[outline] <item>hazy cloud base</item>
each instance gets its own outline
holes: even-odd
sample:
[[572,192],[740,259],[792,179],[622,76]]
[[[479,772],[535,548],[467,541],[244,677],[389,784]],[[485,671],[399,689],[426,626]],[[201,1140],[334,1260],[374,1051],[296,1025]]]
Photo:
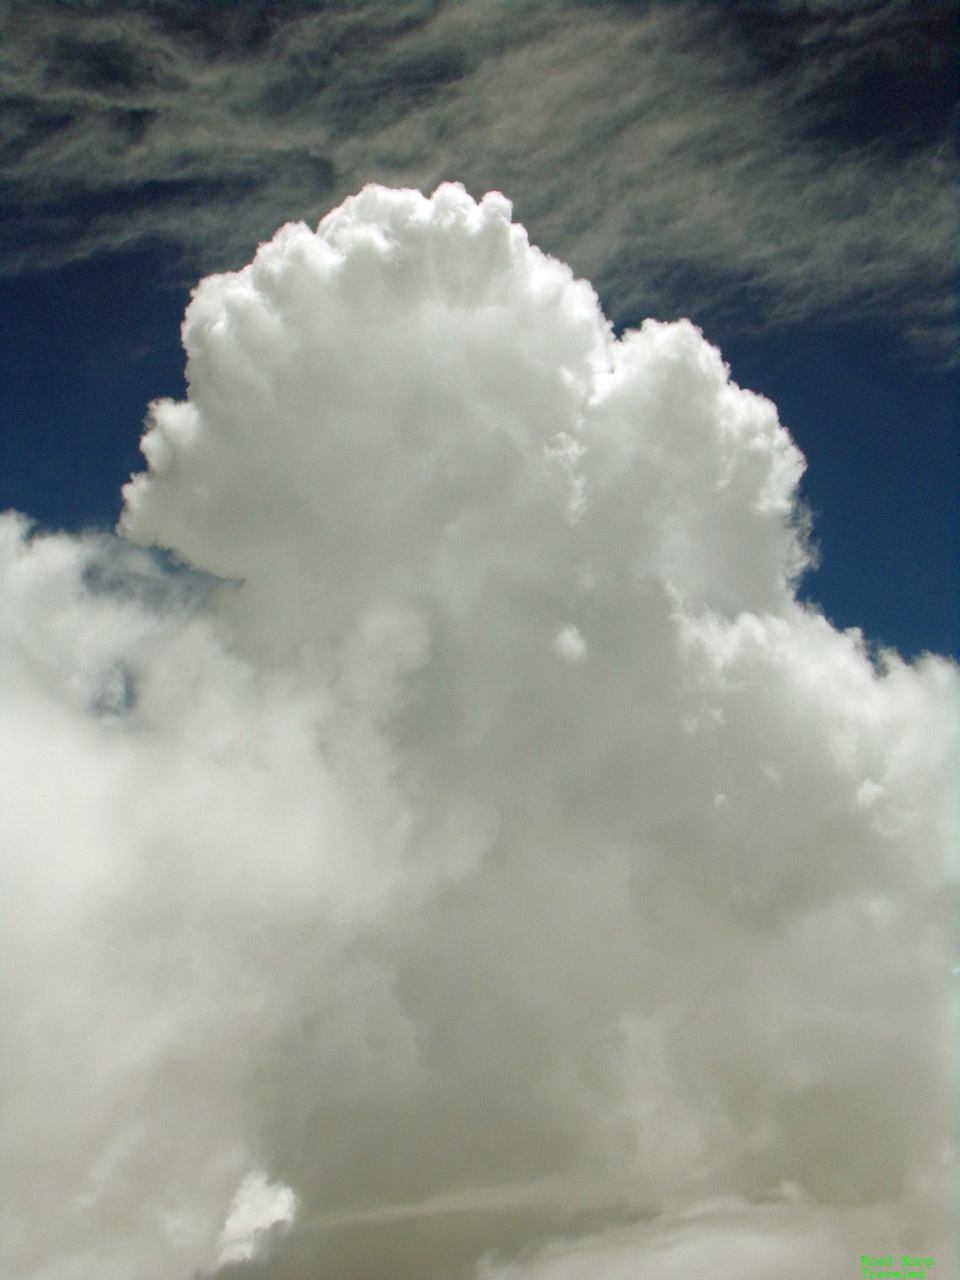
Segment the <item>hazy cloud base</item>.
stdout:
[[186,6],[164,0],[87,5],[17,0],[5,7],[0,50],[0,188],[8,232],[0,256],[7,272],[160,239],[183,247],[202,271],[236,267],[281,222],[295,216],[313,222],[370,179],[431,191],[443,179],[460,179],[475,196],[493,187],[508,191],[535,240],[592,280],[616,321],[682,314],[761,325],[834,315],[875,316],[947,356],[955,344],[955,102],[941,100],[956,56],[957,7],[947,3],[644,4],[409,0],[342,5],[300,0]]
[[[188,400],[154,404],[143,446],[149,469],[127,485],[119,539],[31,535],[25,518],[7,515],[3,527],[4,1266],[11,1280],[174,1280],[213,1270],[268,1278],[558,1280],[705,1275],[740,1280],[855,1274],[862,1252],[933,1254],[932,1277],[950,1276],[951,894],[955,882],[957,667],[942,658],[871,663],[856,632],[839,633],[792,593],[808,559],[796,493],[804,462],[769,402],[731,383],[719,353],[688,323],[652,323],[615,341],[590,286],[531,246],[504,198],[443,185],[432,198],[372,186],[331,213],[317,231],[286,225],[244,271],[204,279],[185,317]],[[193,572],[174,572],[137,543],[171,549]]]

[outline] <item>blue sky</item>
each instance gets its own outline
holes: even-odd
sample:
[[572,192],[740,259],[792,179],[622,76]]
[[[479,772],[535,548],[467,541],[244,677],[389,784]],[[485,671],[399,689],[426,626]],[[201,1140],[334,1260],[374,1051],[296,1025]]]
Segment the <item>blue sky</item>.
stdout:
[[[136,446],[147,401],[184,391],[178,329],[191,285],[210,268],[237,267],[283,220],[317,217],[364,181],[464,180],[474,196],[500,186],[537,243],[592,279],[615,325],[688,315],[719,345],[738,382],[771,397],[810,463],[804,487],[823,561],[803,589],[840,626],[860,625],[870,641],[916,652],[958,652],[958,426],[953,263],[955,220],[953,137],[957,96],[955,4],[902,4],[508,5],[121,4],[40,4],[13,6],[8,19],[0,309],[3,457],[0,501],[52,527],[111,526],[119,511],[119,485],[141,464]],[[630,66],[605,44],[615,33],[638,61]]]

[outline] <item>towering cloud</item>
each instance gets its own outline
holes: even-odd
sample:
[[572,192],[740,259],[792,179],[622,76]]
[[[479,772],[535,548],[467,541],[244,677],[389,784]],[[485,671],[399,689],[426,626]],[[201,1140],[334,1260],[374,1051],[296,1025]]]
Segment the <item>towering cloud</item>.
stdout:
[[769,402],[733,384],[719,354],[690,323],[648,323],[616,340],[589,285],[530,245],[504,197],[442,185],[432,197],[368,186],[311,229],[286,225],[242,272],[202,280],[185,318],[188,400],[153,404],[142,446],[149,468],[127,485],[119,539],[34,535],[20,516],[3,522],[6,1267],[12,1280],[176,1280],[219,1268],[224,1275],[426,1280],[450,1272],[491,1280],[712,1276],[742,1280],[856,1274],[860,1255],[933,1254],[929,1276],[949,1276],[950,943],[957,669],[945,660],[869,656],[857,632],[839,633],[793,594],[810,561],[797,489],[804,463]]

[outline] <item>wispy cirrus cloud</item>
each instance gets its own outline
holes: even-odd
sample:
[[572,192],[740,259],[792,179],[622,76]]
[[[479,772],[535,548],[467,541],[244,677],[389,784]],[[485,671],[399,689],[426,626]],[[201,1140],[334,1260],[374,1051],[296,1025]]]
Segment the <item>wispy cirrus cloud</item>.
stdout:
[[348,193],[373,179],[432,189],[441,179],[461,180],[477,195],[489,189],[507,190],[535,240],[595,282],[615,318],[637,320],[647,313],[734,316],[762,325],[829,313],[882,313],[909,334],[942,347],[950,344],[956,228],[955,165],[946,106],[919,130],[892,110],[869,137],[835,127],[850,86],[883,73],[888,89],[937,72],[950,57],[951,7],[780,5],[761,21],[752,6],[588,5],[545,1],[511,5],[413,2],[399,5],[244,4],[191,11],[168,3],[12,6],[6,16],[0,83],[4,99],[3,187],[9,228],[2,256],[7,270],[132,246],[156,237],[183,246],[198,269],[234,267],[291,215],[313,223]]

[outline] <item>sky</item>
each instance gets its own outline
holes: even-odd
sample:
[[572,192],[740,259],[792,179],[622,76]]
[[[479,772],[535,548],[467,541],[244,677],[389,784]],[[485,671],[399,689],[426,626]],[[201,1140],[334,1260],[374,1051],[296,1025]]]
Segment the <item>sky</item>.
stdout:
[[928,1257],[927,1277],[957,1276],[951,1221],[956,1013],[958,490],[955,149],[958,5],[800,0],[742,3],[414,2],[12,3],[0,15],[0,344],[0,572],[3,958],[2,1256],[9,1280],[286,1280],[615,1280],[628,1276],[777,1280],[861,1274],[863,1257]]

